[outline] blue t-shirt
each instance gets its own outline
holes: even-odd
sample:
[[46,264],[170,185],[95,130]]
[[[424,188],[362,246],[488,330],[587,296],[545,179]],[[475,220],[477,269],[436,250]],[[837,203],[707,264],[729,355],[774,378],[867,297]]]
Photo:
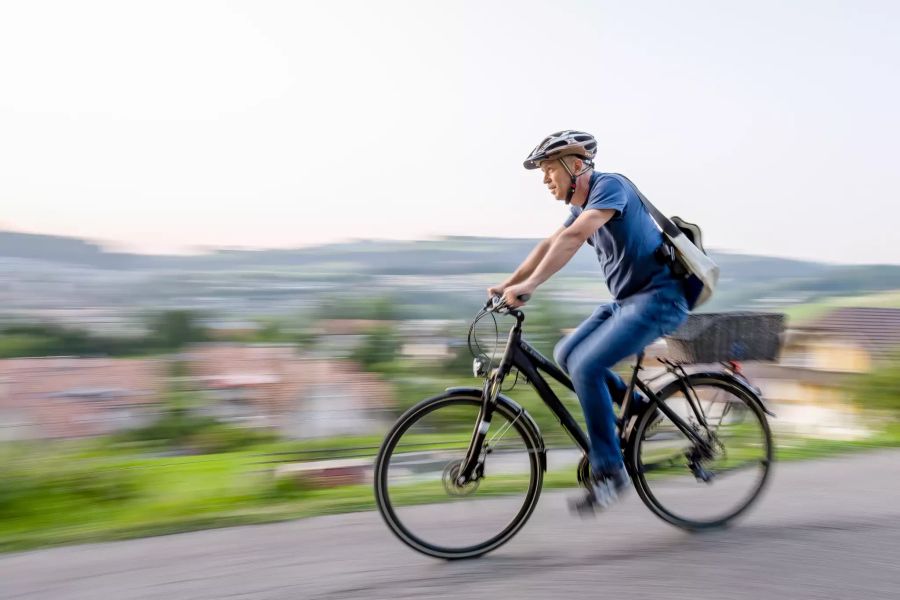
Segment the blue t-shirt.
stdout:
[[595,172],[591,176],[588,196],[583,209],[575,206],[570,206],[571,214],[563,224],[568,228],[584,210],[597,209],[612,209],[617,212],[607,223],[592,234],[587,240],[594,248],[606,279],[607,285],[615,300],[621,300],[645,290],[672,283],[672,276],[669,268],[658,260],[654,253],[663,241],[662,235],[630,184],[617,174]]

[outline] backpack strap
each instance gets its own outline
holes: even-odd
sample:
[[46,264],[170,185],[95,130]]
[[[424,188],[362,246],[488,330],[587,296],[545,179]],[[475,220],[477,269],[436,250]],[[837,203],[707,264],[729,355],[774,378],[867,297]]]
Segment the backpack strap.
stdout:
[[613,175],[620,177],[628,183],[633,189],[650,215],[656,223],[659,228],[670,237],[676,237],[682,232],[669,218],[664,215],[646,198],[632,181],[626,176],[617,173]]

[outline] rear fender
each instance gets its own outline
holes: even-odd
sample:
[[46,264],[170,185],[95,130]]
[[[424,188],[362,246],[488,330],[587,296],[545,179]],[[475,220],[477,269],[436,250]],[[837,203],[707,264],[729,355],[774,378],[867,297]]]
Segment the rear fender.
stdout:
[[[741,373],[730,373],[719,371],[712,371],[702,372],[693,372],[688,374],[688,379],[696,377],[702,377],[717,380],[729,384],[738,386],[756,400],[765,414],[772,417],[776,416],[774,412],[768,407],[766,402],[761,393],[760,389],[754,385]],[[678,386],[680,382],[676,379],[667,384],[660,392],[661,395],[664,390],[670,386]]]

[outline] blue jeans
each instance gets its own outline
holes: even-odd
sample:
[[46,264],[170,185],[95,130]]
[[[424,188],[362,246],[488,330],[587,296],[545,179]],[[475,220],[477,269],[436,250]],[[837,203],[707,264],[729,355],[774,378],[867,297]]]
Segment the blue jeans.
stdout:
[[627,357],[636,354],[654,340],[677,329],[686,319],[689,312],[681,282],[674,280],[670,282],[624,299],[599,306],[590,317],[556,345],[553,356],[557,364],[570,376],[584,413],[590,444],[589,459],[593,470],[598,473],[610,473],[622,467],[623,461],[612,404],[614,397],[619,404],[627,391],[627,384],[610,368]]

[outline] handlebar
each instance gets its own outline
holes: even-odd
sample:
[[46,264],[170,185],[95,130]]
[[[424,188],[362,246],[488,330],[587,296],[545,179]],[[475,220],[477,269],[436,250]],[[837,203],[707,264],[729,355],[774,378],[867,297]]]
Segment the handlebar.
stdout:
[[[492,311],[501,310],[505,308],[509,308],[502,296],[497,295],[493,295],[487,301],[484,307],[485,310]],[[531,294],[522,294],[515,298],[524,304],[530,300]]]

